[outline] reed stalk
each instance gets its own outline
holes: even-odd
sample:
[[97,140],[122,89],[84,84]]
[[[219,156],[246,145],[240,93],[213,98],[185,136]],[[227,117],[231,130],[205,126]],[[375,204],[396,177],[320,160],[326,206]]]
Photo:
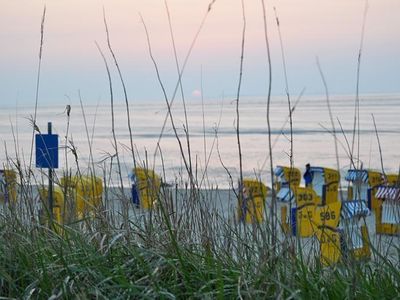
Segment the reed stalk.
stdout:
[[266,11],[265,1],[261,0],[262,9],[263,13],[264,35],[264,39],[266,44],[268,76],[268,83],[267,106],[267,110],[266,117],[268,132],[268,148],[271,182],[271,206],[270,210],[271,220],[271,243],[274,247],[277,243],[276,228],[276,216],[277,208],[275,187],[274,180],[274,169],[273,165],[272,144],[272,137],[270,119],[271,92],[272,90],[272,63],[271,58],[267,24]]
[[129,133],[130,143],[130,149],[132,157],[133,163],[134,168],[136,169],[136,159],[134,150],[133,137],[133,133],[131,123],[131,119],[129,103],[127,91],[126,87],[118,61],[111,45],[110,37],[104,7],[103,8],[103,21],[105,26],[107,41],[108,48],[111,54],[118,73],[121,84],[123,88],[127,118],[127,125]]
[[355,137],[357,132],[357,170],[360,166],[360,105],[359,92],[360,76],[361,62],[364,40],[366,20],[368,11],[369,4],[368,6],[368,0],[365,1],[365,2],[361,32],[361,36],[359,49],[357,59],[356,85],[356,93],[354,111],[353,133],[352,138],[352,143],[351,152],[352,158],[354,155]]
[[239,196],[238,200],[239,206],[244,200],[245,202],[243,191],[243,167],[242,152],[240,140],[240,117],[239,108],[240,94],[242,82],[243,70],[244,56],[245,48],[246,26],[247,25],[246,20],[245,7],[244,2],[245,1],[241,0],[242,14],[242,24],[241,47],[240,63],[239,72],[239,77],[235,104],[236,102],[236,135],[238,151],[239,165],[239,189],[238,196]]

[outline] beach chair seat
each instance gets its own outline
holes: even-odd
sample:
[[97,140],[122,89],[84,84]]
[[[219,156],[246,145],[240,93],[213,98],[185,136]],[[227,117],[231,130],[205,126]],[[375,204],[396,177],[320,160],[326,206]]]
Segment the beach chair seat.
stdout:
[[358,217],[363,217],[370,215],[370,210],[367,206],[367,205],[366,201],[358,200],[359,201],[353,200],[355,201],[343,201],[342,203],[341,218],[346,219],[350,219]]
[[391,224],[396,225],[400,224],[400,208],[399,204],[391,201],[385,201],[382,205],[382,217],[381,222],[385,224]]
[[277,197],[277,201],[282,202],[290,202],[294,200],[295,198],[295,196],[291,188],[287,187],[282,187],[278,192],[276,196]]

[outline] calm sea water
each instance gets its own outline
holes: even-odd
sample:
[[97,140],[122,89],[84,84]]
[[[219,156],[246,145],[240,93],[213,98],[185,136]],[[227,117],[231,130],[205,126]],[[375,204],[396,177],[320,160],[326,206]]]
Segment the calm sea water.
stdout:
[[[204,101],[204,119],[201,101],[187,103],[187,112],[192,166],[200,182],[204,178],[202,186],[209,185],[228,187],[230,182],[227,169],[231,175],[235,184],[239,174],[239,155],[235,128],[236,124],[235,102],[231,99]],[[400,164],[400,96],[373,95],[360,97],[360,131],[359,158],[364,168],[381,169],[379,148],[372,118],[372,113],[375,118],[382,150],[385,172],[397,172]],[[165,102],[135,102],[130,104],[135,152],[139,161],[154,167],[160,173],[164,171],[168,182],[187,178],[180,148],[169,119],[160,143],[161,155],[159,151],[155,154],[163,122],[167,112]],[[312,165],[336,168],[336,158],[333,135],[329,132],[332,128],[325,98],[304,96],[296,106],[293,115],[293,130],[294,164],[302,170],[308,161]],[[71,147],[71,141],[77,149],[78,160],[81,170],[86,171],[89,164],[89,142],[91,143],[94,163],[99,174],[105,168],[113,174],[111,184],[118,184],[117,177],[116,159],[109,156],[115,153],[112,136],[110,104],[92,105],[84,105],[87,126],[85,126],[82,110],[79,103],[72,103],[71,115],[67,146]],[[260,176],[265,183],[270,183],[268,164],[268,142],[265,98],[242,98],[240,102],[240,140],[242,149],[243,169],[245,177]],[[2,108],[0,112],[0,140],[2,147],[0,154],[0,164],[7,164],[7,156],[13,160],[18,156],[29,164],[32,133],[29,117],[33,114],[33,107]],[[354,117],[354,96],[337,96],[331,98],[331,106],[336,129],[339,151],[340,167],[343,175],[350,165],[347,142],[351,145]],[[274,97],[271,106],[271,118],[274,165],[289,165],[290,135],[287,100],[283,97]],[[47,131],[47,122],[51,121],[53,125],[53,132],[59,134],[60,152],[60,170],[66,166],[65,150],[67,129],[67,117],[64,111],[66,103],[38,108],[37,123],[43,133]],[[121,101],[115,104],[115,130],[117,137],[124,183],[128,184],[128,175],[133,165],[129,149],[130,145],[125,104]],[[185,133],[185,117],[182,102],[177,99],[172,109],[175,124],[185,155],[188,160],[187,143]],[[75,158],[67,148],[68,168],[76,169]],[[355,152],[357,157],[358,147],[356,137]],[[297,101],[293,97],[292,106]],[[208,176],[203,176],[205,169]],[[339,120],[343,130],[340,129]]]

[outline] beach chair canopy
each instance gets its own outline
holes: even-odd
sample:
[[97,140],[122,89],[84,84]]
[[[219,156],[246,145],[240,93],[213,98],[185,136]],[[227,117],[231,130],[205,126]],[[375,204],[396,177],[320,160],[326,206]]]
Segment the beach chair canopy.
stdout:
[[363,170],[349,169],[345,177],[345,180],[352,182],[357,182],[368,183],[369,174],[367,170]]
[[379,186],[375,194],[376,198],[381,199],[385,199],[397,201],[400,201],[400,187],[390,186]]
[[301,179],[301,175],[300,170],[296,168],[292,168],[284,166],[277,166],[274,170],[274,174],[277,178],[277,181],[284,184],[288,184],[290,180],[290,183],[295,185],[299,185]]
[[313,188],[316,192],[319,197],[323,197],[323,189],[324,185],[327,185],[331,183],[338,182],[340,178],[340,177],[339,173],[335,170],[322,167],[314,167],[314,166],[310,168],[310,171],[312,175],[312,186]]
[[132,170],[128,176],[132,183],[137,184],[142,187],[143,186],[150,184],[155,188],[159,188],[159,186],[161,183],[161,177],[157,174],[156,174],[154,170],[143,168],[138,167],[133,169]]
[[268,187],[260,181],[258,180],[245,178],[243,181],[243,193],[248,196],[255,197],[260,197],[265,198],[267,195],[268,191]]
[[395,185],[399,184],[399,174],[395,173],[397,174],[386,174],[386,180],[388,185]]
[[322,173],[322,174],[324,173],[324,169],[326,168],[322,167],[319,167],[314,166],[310,167],[310,171],[314,174],[317,173]]
[[274,175],[279,178],[282,178],[280,177],[284,176],[284,170],[282,166],[279,166],[275,167],[274,171]]
[[323,177],[323,180],[325,184],[333,183],[334,182],[338,182],[340,179],[340,175],[338,171],[333,169],[322,167],[318,167],[312,166],[310,169],[311,173],[313,174],[313,178],[319,175]]
[[345,178],[348,181],[353,183],[354,184],[365,184],[369,185],[370,188],[374,188],[384,183],[384,177],[382,173],[376,171],[363,169],[363,170],[349,169]]

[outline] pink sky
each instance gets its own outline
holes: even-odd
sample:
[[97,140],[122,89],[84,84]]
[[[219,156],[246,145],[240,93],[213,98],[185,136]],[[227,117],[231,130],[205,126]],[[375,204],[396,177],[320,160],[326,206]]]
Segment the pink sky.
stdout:
[[[161,95],[148,54],[143,27],[140,22],[139,13],[143,15],[149,28],[155,55],[169,94],[173,89],[177,79],[164,1],[160,0],[123,1],[119,0],[99,1],[90,0],[24,1],[11,1],[1,0],[0,5],[0,37],[2,41],[0,60],[0,106],[7,101],[33,104],[40,31],[40,21],[44,3],[47,7],[41,91],[41,102],[63,101],[66,94],[76,98],[77,90],[81,90],[87,101],[97,101],[108,97],[106,77],[103,64],[94,44],[95,39],[106,50],[105,36],[101,9],[105,7],[113,46],[125,75],[131,97],[137,99],[161,99]],[[273,94],[282,94],[284,90],[278,37],[273,12],[275,5],[280,18],[286,56],[291,92],[297,94],[305,86],[309,94],[323,93],[314,58],[319,55],[332,94],[353,93],[355,89],[356,63],[365,1],[353,0],[266,0],[274,71]],[[205,96],[213,99],[223,94],[234,95],[236,90],[239,64],[241,35],[241,2],[237,0],[217,0],[211,11],[191,57],[183,78],[188,97],[199,94],[192,92],[200,89],[200,71],[203,67]],[[400,52],[400,0],[375,0],[369,2],[360,82],[361,92],[370,93],[400,93],[400,60],[398,56]],[[243,90],[244,95],[261,96],[266,94],[266,64],[261,1],[245,1],[247,24]],[[169,4],[179,56],[182,61],[208,6],[209,0],[169,0]]]

